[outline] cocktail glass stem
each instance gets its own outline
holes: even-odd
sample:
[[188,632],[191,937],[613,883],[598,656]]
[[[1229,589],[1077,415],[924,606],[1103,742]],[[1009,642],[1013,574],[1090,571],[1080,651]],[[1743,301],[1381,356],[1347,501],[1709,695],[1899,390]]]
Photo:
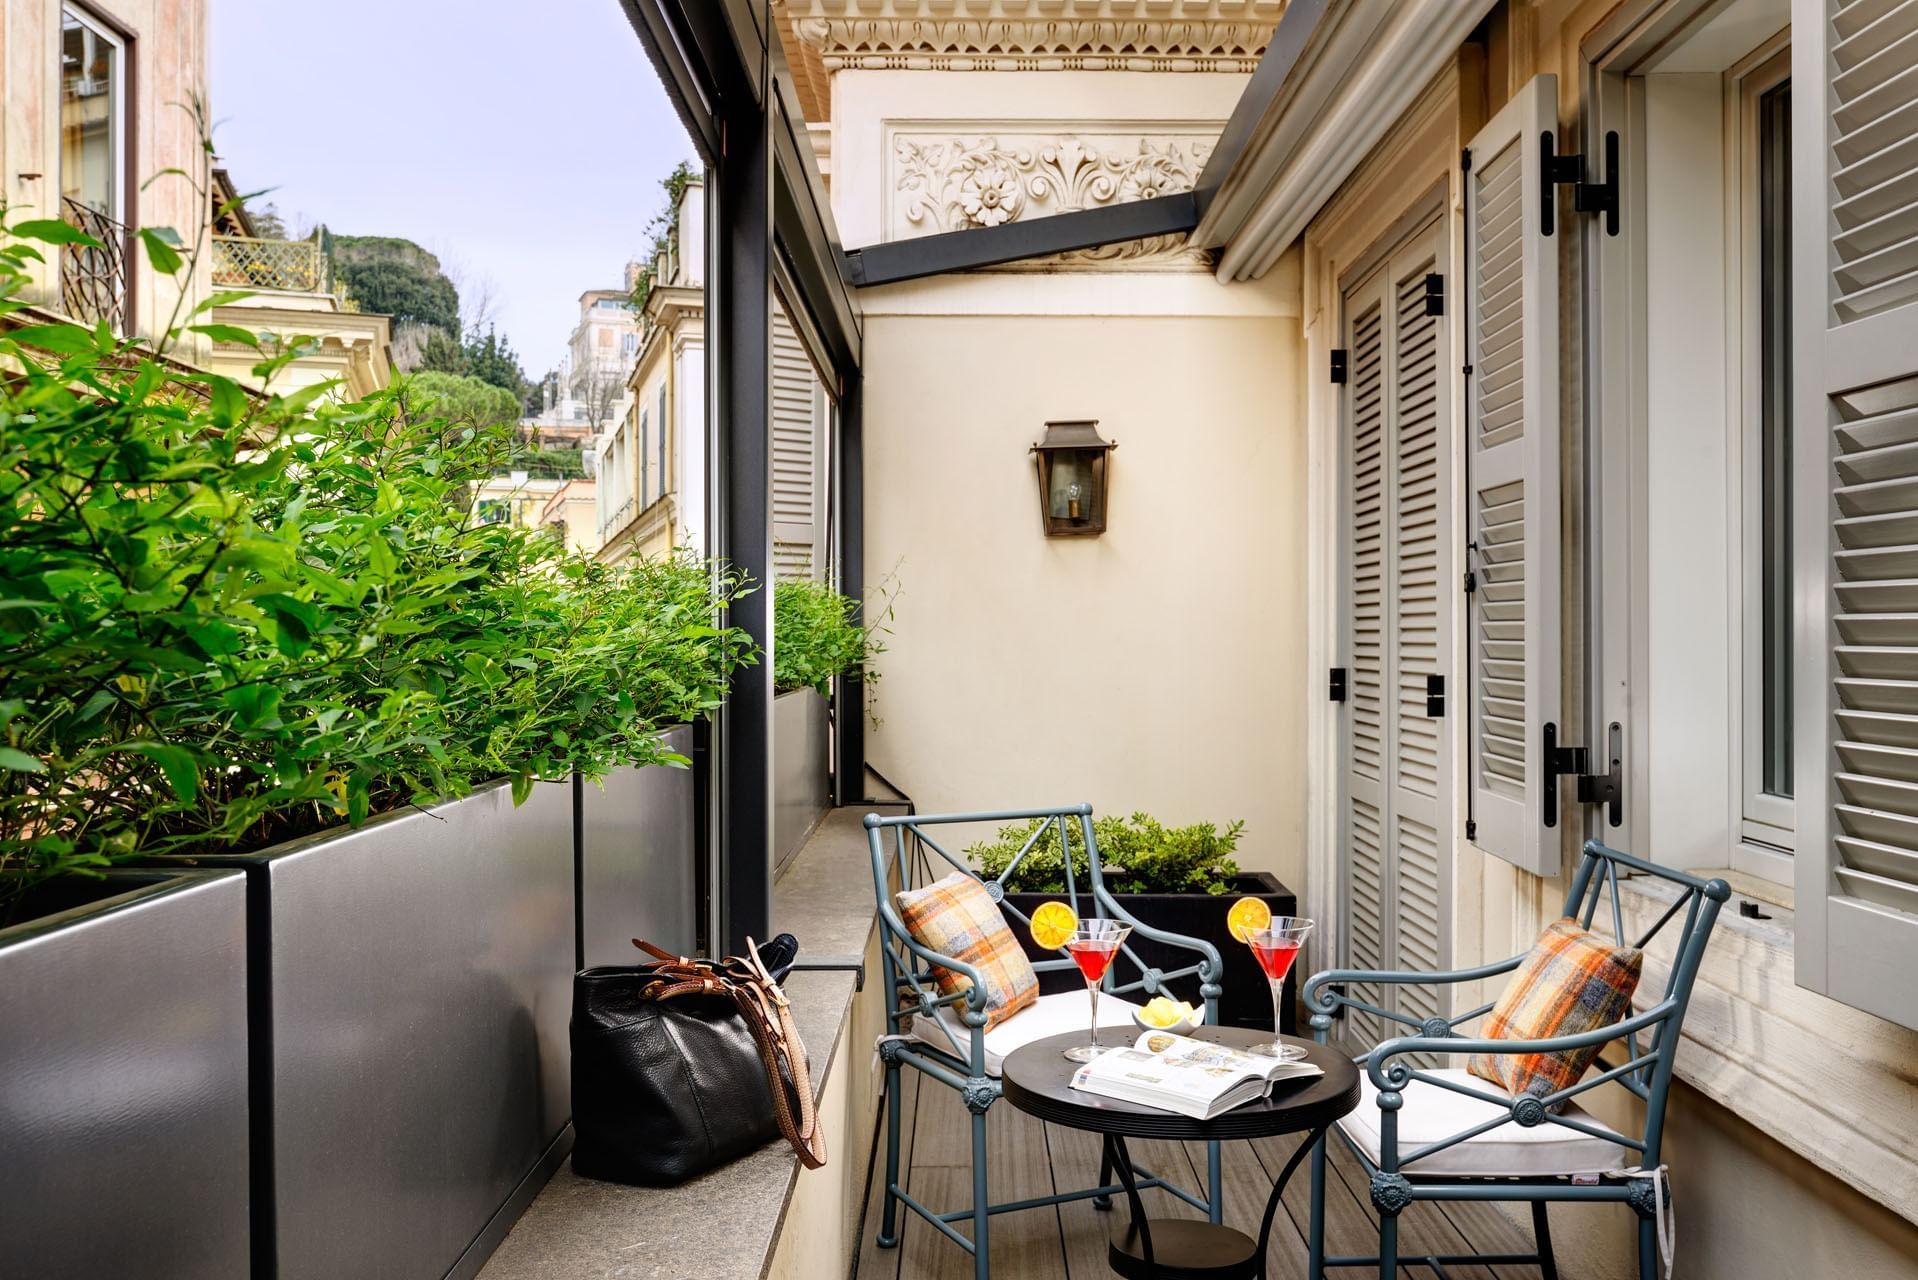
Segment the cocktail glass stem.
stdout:
[[1283,980],[1269,980],[1273,1011],[1274,1035],[1273,1047],[1281,1057],[1285,1057],[1282,1039],[1282,996],[1284,984]]
[[1097,1051],[1103,1048],[1098,1031],[1097,1006],[1100,983],[1096,981],[1088,981],[1089,998],[1091,1017],[1091,1047]]

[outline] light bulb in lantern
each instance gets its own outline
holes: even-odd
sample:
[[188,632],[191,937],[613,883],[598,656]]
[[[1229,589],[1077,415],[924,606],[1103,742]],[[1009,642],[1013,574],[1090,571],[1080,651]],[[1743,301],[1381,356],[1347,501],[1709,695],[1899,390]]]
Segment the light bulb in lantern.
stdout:
[[1069,485],[1067,489],[1068,509],[1069,518],[1076,521],[1082,518],[1082,508],[1081,504],[1082,486],[1076,482]]

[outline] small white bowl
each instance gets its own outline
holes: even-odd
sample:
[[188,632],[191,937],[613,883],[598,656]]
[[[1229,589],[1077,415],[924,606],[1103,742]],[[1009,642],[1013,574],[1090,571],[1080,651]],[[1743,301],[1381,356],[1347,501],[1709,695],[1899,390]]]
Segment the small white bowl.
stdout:
[[1132,1014],[1132,1021],[1141,1031],[1166,1032],[1185,1036],[1204,1024],[1204,1008],[1195,1008],[1191,1016],[1166,1026],[1157,1026],[1144,1021],[1135,1010]]

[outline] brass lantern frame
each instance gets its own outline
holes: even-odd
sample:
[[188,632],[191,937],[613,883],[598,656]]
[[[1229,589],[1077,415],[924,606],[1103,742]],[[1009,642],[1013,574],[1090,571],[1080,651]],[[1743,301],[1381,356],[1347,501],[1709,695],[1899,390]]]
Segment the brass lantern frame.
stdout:
[[[1107,528],[1111,469],[1109,457],[1118,444],[1099,437],[1097,420],[1061,420],[1045,422],[1045,436],[1029,450],[1035,458],[1042,524],[1046,537],[1091,537],[1101,535]],[[1068,496],[1074,483],[1085,486],[1084,495]]]

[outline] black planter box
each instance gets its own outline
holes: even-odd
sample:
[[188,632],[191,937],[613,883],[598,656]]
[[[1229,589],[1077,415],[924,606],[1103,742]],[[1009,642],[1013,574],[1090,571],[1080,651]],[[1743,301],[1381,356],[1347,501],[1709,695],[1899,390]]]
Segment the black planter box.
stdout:
[[167,1280],[245,1280],[249,1271],[249,1112],[245,882],[238,872],[114,871],[99,881],[67,876],[34,889],[14,912],[23,922],[0,929],[0,1223],[0,1275],[41,1280],[90,1280],[120,1276]]
[[[1219,950],[1224,966],[1218,1018],[1222,1025],[1266,1029],[1272,1025],[1269,984],[1247,946],[1232,938],[1225,925],[1229,905],[1241,895],[1263,898],[1274,916],[1296,915],[1296,896],[1268,872],[1249,872],[1236,876],[1226,894],[1115,894],[1115,899],[1135,918],[1153,927],[1211,942]],[[1144,964],[1169,970],[1183,967],[1197,960],[1194,953],[1134,936],[1128,944]],[[1041,991],[1046,994],[1080,989],[1085,984],[1076,970],[1040,973]],[[1006,893],[1006,902],[1027,916],[1042,902],[1064,898],[1063,893]],[[1294,1033],[1297,969],[1287,976],[1283,1005],[1283,1031]],[[1194,975],[1169,984],[1175,996],[1200,1006],[1199,981]],[[1013,928],[1030,959],[1057,959],[1059,954],[1040,951],[1022,925]],[[1125,983],[1135,976],[1127,965],[1115,978]]]

